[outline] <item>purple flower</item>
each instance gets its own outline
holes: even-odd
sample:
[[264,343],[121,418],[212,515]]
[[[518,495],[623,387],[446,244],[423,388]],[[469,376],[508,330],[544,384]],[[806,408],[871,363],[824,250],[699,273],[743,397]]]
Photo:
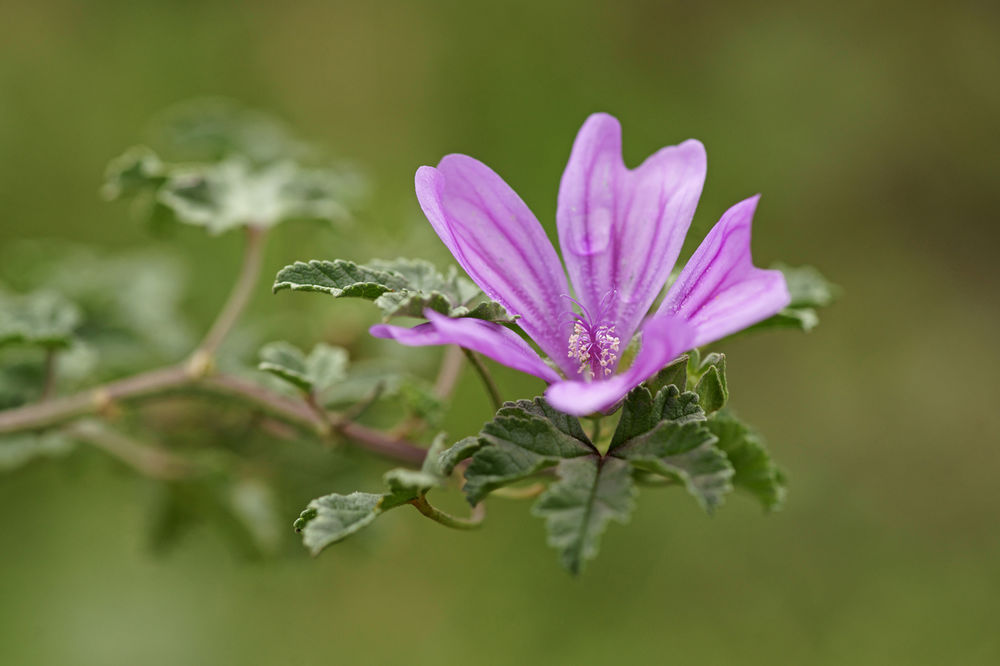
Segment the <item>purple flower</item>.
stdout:
[[[789,293],[781,272],[753,267],[750,250],[750,226],[759,195],[740,202],[726,212],[697,249],[654,314],[646,316],[674,268],[703,186],[707,162],[702,144],[694,139],[659,150],[634,170],[626,169],[621,154],[621,129],[617,120],[606,113],[589,116],[578,135],[560,185],[557,214],[558,237],[569,278],[540,224],[518,195],[491,169],[469,156],[454,154],[444,157],[436,168],[424,166],[416,172],[416,193],[426,217],[459,263],[486,294],[520,317],[517,323],[553,363],[548,365],[522,337],[502,325],[468,318],[450,318],[427,310],[428,323],[409,328],[377,324],[370,333],[412,346],[457,344],[550,382],[545,396],[556,409],[580,416],[612,407],[628,392],[686,350],[709,343],[773,315],[790,303]],[[630,366],[617,374],[622,353],[633,337],[641,334],[641,349]]]

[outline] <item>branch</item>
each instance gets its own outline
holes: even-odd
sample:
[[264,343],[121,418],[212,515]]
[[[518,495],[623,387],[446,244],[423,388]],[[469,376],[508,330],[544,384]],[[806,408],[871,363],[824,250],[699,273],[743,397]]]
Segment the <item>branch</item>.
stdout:
[[210,370],[214,354],[236,322],[248,303],[258,281],[263,255],[264,244],[267,229],[248,225],[245,229],[246,241],[241,269],[225,304],[198,348],[192,353],[188,365],[190,373],[197,376],[203,376]]
[[[99,413],[115,402],[149,397],[185,387],[201,388],[212,392],[241,398],[284,420],[309,428],[320,434],[328,427],[306,403],[280,395],[244,379],[229,375],[214,375],[203,378],[192,377],[184,366],[174,366],[143,373],[71,395],[0,412],[0,434],[49,427],[86,415]],[[376,454],[409,464],[420,465],[425,455],[425,449],[403,439],[390,436],[352,421],[339,414],[330,412],[328,416],[334,432],[339,434]]]

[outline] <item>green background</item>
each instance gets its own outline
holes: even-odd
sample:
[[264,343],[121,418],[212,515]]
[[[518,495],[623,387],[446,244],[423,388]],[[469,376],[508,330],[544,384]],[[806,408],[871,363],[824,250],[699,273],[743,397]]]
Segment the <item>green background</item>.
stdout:
[[[96,195],[105,162],[140,138],[145,121],[166,105],[201,94],[226,95],[280,114],[301,134],[364,167],[375,189],[358,225],[335,232],[301,224],[276,233],[249,320],[302,343],[343,340],[375,319],[375,310],[299,294],[269,295],[270,275],[289,260],[403,253],[450,260],[420,214],[411,190],[414,169],[452,151],[475,155],[504,175],[553,234],[556,189],[575,132],[588,113],[604,109],[620,118],[630,166],[661,146],[697,136],[708,147],[709,176],[686,252],[731,203],[762,191],[753,240],[757,262],[815,263],[845,291],[810,335],[785,332],[744,338],[727,345],[734,406],[763,432],[792,479],[787,509],[770,517],[739,495],[712,519],[679,492],[644,490],[631,526],[609,528],[601,556],[575,581],[561,570],[527,504],[494,499],[484,531],[453,533],[403,510],[388,515],[368,532],[311,560],[289,529],[287,554],[275,561],[247,562],[205,528],[165,555],[153,556],[147,545],[148,484],[95,452],[80,452],[67,462],[41,462],[0,479],[0,664],[668,663],[747,664],[1000,664],[1000,573],[997,260],[1000,138],[1000,16],[992,3],[514,2],[45,2],[0,5],[0,244],[30,237],[118,248],[165,246],[180,252],[192,277],[184,307],[197,326],[207,326],[239,261],[238,235],[211,239],[189,228],[163,240]],[[448,429],[456,437],[474,432],[490,410],[472,375],[464,373]],[[327,469],[320,491],[377,490],[380,465],[350,460]],[[507,397],[531,396],[541,385],[498,368]],[[352,354],[402,354],[387,344],[361,338]],[[292,488],[282,500],[300,507],[317,488]],[[262,464],[293,443],[277,441],[258,452]],[[437,351],[418,353],[421,371],[432,377]]]

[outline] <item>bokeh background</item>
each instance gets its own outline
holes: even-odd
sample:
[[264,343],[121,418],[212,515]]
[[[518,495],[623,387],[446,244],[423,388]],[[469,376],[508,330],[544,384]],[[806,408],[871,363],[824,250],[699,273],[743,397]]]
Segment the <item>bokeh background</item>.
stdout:
[[[997,243],[1000,137],[1000,16],[995,3],[837,2],[293,2],[46,2],[0,3],[0,246],[30,238],[120,251],[161,247],[179,256],[189,276],[182,307],[197,331],[208,324],[239,260],[239,235],[209,238],[194,228],[157,235],[96,195],[106,161],[140,139],[147,120],[165,106],[199,95],[226,95],[277,113],[304,136],[366,169],[373,196],[354,227],[287,226],[275,234],[248,321],[301,343],[346,339],[376,318],[373,310],[297,294],[269,295],[272,271],[295,259],[408,254],[449,262],[411,195],[413,171],[451,151],[476,155],[508,179],[553,234],[556,188],[575,132],[588,113],[604,109],[623,121],[626,161],[633,165],[663,145],[697,136],[708,147],[709,175],[686,253],[730,203],[762,191],[753,250],[759,262],[815,263],[845,291],[810,335],[782,331],[728,343],[734,407],[762,431],[792,480],[786,510],[766,517],[750,499],[736,495],[711,519],[679,492],[643,491],[631,526],[610,526],[599,558],[575,581],[561,570],[527,504],[494,499],[484,531],[456,534],[403,510],[387,515],[370,531],[311,560],[289,529],[287,552],[270,561],[247,561],[207,527],[161,555],[147,545],[148,484],[96,452],[79,452],[68,461],[38,463],[0,478],[0,664],[649,663],[1000,664],[1000,587]],[[356,456],[330,464],[317,453],[320,478],[283,490],[289,508],[323,492],[378,489],[381,465]],[[446,428],[456,437],[476,431],[489,407],[468,371]],[[538,384],[497,369],[509,397],[532,395]],[[362,337],[351,350],[359,356],[398,352]],[[432,377],[437,351],[417,354],[416,369]],[[283,446],[312,446],[274,442],[257,452],[263,465]]]

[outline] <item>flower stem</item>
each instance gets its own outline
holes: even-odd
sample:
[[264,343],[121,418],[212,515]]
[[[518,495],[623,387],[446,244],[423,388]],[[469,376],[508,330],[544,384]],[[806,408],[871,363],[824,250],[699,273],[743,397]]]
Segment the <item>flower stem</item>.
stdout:
[[425,496],[421,495],[409,502],[423,515],[443,525],[456,529],[469,530],[479,528],[485,517],[485,508],[482,503],[478,504],[473,508],[469,518],[460,518],[439,510],[428,503]]
[[462,351],[478,374],[493,404],[494,411],[499,410],[503,404],[503,400],[497,387],[492,377],[480,358],[476,353],[463,347]]

